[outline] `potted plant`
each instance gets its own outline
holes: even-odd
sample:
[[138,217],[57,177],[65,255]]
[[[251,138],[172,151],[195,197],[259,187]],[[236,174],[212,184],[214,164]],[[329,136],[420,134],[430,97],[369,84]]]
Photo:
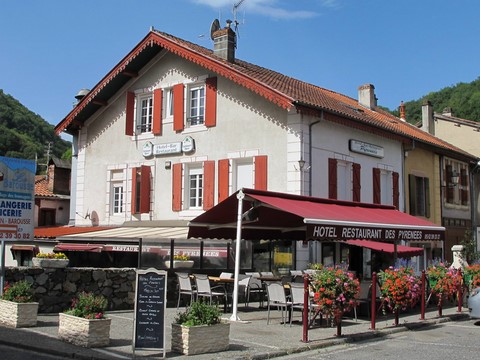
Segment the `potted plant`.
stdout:
[[459,274],[457,270],[453,268],[449,268],[446,264],[442,263],[428,265],[426,272],[427,276],[430,290],[430,294],[434,295],[438,301],[437,305],[441,308],[443,299],[453,300],[457,294],[458,286],[459,282],[461,282],[461,278],[459,278]]
[[314,292],[314,301],[317,305],[321,313],[330,316],[334,319],[337,326],[337,336],[341,336],[341,320],[344,313],[352,310],[356,305],[356,300],[359,298],[360,288],[359,280],[350,272],[343,268],[337,267],[336,268],[330,267],[326,268],[318,267],[317,271],[311,274],[311,282]]
[[229,348],[229,343],[230,323],[221,321],[221,312],[217,306],[201,301],[193,301],[190,306],[176,316],[175,321],[172,325],[172,342],[171,347],[173,351],[187,355],[192,355],[215,352],[224,351]]
[[[191,258],[187,255],[182,253],[180,254],[175,254],[173,257],[173,268],[192,268],[194,264],[194,261],[189,259]],[[165,262],[166,267],[170,269],[170,259]]]
[[102,295],[97,296],[92,293],[82,292],[77,298],[73,299],[71,309],[59,314],[59,328],[58,332],[60,339],[78,346],[89,347],[97,347],[108,346],[110,339],[110,331],[111,319],[105,318],[104,312],[107,307],[107,299]]
[[421,283],[419,278],[415,276],[411,267],[405,267],[395,268],[391,267],[379,272],[378,275],[381,283],[380,290],[382,300],[384,304],[383,310],[385,313],[385,305],[395,316],[395,325],[398,325],[398,316],[399,312],[415,306],[422,296],[421,291]]
[[32,260],[33,265],[37,267],[50,268],[63,268],[68,266],[69,262],[68,257],[63,253],[55,253],[38,253]]
[[34,296],[33,291],[29,282],[24,280],[12,284],[6,283],[0,302],[0,323],[17,328],[20,327],[29,327],[36,326],[37,322],[38,306],[39,306],[38,302],[34,302]]

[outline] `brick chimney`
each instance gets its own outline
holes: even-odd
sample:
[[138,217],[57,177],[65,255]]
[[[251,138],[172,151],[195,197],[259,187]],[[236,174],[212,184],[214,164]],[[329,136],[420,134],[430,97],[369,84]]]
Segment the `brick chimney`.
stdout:
[[431,135],[435,135],[435,127],[433,113],[433,109],[432,105],[429,100],[424,100],[423,104],[422,105],[422,130],[431,134]]
[[213,51],[214,55],[218,56],[227,61],[233,63],[235,60],[236,36],[235,32],[230,27],[231,22],[227,21],[227,26],[212,33],[212,38],[214,42],[214,49]]
[[403,121],[406,121],[406,117],[405,106],[403,101],[402,100],[399,108],[400,115],[400,119]]
[[370,84],[364,84],[358,88],[358,101],[360,105],[373,110],[377,105],[377,99],[375,95],[374,88],[375,90],[374,85]]

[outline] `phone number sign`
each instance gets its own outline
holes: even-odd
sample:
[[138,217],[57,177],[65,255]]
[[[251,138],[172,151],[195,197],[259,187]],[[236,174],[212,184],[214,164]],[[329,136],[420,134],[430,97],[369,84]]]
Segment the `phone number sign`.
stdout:
[[34,236],[34,191],[36,164],[34,160],[29,160],[10,158],[0,156],[0,239],[13,240],[32,240]]

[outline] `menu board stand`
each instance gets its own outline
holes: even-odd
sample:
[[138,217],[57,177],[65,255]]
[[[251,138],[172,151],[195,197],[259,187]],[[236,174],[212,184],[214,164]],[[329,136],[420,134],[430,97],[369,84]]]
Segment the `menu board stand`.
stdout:
[[163,358],[165,358],[165,320],[166,298],[167,272],[150,268],[148,270],[136,270],[136,284],[134,318],[133,340],[132,344],[134,358],[135,356],[135,349],[150,350],[163,350]]

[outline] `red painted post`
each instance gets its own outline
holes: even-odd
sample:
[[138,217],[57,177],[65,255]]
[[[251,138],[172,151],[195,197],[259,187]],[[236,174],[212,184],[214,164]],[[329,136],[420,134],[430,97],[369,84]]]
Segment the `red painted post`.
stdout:
[[441,317],[442,317],[443,313],[442,315],[442,305],[443,307],[442,301],[442,297],[440,297],[438,303],[438,316]]
[[303,333],[302,342],[306,343],[307,341],[308,343],[308,331],[309,323],[308,319],[309,309],[309,282],[308,275],[304,275],[304,304],[303,319],[302,324],[303,322]]
[[420,320],[425,320],[425,309],[426,293],[425,295],[426,287],[426,277],[425,270],[422,271],[421,280],[421,313]]
[[462,291],[463,281],[462,270],[460,269],[457,270],[457,275],[456,275],[458,280],[457,289],[457,293],[458,303],[457,312],[462,312],[463,299],[463,295]]
[[372,275],[371,294],[371,330],[375,330],[376,314],[376,290],[377,276],[376,272],[373,272]]
[[399,322],[399,311],[397,308],[394,312],[394,326],[398,326]]

